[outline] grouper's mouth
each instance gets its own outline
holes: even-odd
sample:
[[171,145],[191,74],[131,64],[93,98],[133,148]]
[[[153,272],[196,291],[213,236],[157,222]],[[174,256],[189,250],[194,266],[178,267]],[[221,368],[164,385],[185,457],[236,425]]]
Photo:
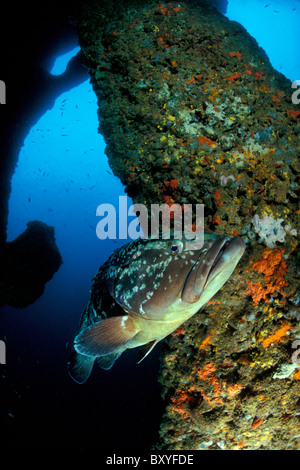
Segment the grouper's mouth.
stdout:
[[245,250],[245,245],[242,239],[238,237],[231,239],[226,236],[219,238],[208,245],[207,249],[200,252],[199,257],[187,277],[183,288],[181,297],[183,301],[190,303],[197,302],[205,289],[213,289],[215,293],[226,281],[233,271],[235,267]]

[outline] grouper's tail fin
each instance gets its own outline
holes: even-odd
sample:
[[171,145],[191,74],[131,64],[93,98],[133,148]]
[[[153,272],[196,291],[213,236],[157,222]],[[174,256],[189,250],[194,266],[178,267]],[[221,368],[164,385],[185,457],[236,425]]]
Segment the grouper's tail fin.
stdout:
[[69,374],[73,380],[80,384],[84,383],[89,377],[92,370],[95,359],[95,357],[83,355],[78,353],[79,352],[74,351],[71,355],[67,364]]

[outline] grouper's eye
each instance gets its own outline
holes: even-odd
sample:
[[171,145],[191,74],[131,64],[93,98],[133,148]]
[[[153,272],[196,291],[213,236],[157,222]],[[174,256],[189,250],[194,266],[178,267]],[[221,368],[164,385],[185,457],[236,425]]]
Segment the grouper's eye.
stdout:
[[169,248],[169,251],[171,255],[175,255],[179,254],[182,250],[182,246],[177,243],[171,243],[168,248]]

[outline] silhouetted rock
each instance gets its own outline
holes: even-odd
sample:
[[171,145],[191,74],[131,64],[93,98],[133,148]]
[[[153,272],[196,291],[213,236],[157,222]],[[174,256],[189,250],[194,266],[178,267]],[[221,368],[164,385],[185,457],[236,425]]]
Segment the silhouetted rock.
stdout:
[[17,307],[25,307],[33,302],[43,294],[45,283],[49,281],[62,264],[62,259],[55,242],[54,228],[44,223],[37,221],[32,221],[27,224],[27,229],[18,237],[13,242],[9,242],[3,245],[0,249],[1,262],[0,269],[0,305],[8,304]]

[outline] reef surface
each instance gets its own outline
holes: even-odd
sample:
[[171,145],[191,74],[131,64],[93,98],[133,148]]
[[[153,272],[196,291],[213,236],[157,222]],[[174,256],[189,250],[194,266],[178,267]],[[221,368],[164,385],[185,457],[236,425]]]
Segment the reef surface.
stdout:
[[294,343],[299,337],[299,278],[297,274],[297,234],[299,230],[298,187],[300,140],[300,109],[291,102],[291,82],[272,67],[266,54],[241,25],[226,18],[206,1],[168,2],[170,3],[131,1],[117,8],[115,2],[93,3],[79,14],[78,31],[83,54],[99,104],[99,130],[105,138],[107,155],[114,174],[120,178],[135,203],[201,203],[205,205],[205,228],[221,234],[242,236],[247,245],[246,253],[231,278],[216,296],[196,315],[165,341],[160,377],[166,408],[161,427],[159,447],[170,449],[294,449],[299,447],[299,359]]

